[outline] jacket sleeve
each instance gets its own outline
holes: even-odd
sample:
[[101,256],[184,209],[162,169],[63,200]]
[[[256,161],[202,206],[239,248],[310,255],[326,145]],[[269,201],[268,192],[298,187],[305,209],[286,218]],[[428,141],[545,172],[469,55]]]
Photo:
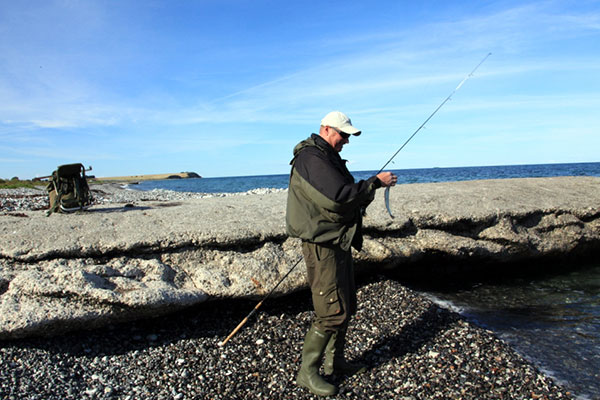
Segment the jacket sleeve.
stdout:
[[348,208],[363,207],[367,205],[373,200],[376,188],[381,187],[381,183],[377,177],[373,176],[366,180],[354,181],[350,174],[344,175],[345,166],[340,164],[337,168],[327,157],[323,152],[315,148],[308,148],[301,152],[296,159],[295,166],[298,173],[312,186],[326,197],[339,205],[343,208]]

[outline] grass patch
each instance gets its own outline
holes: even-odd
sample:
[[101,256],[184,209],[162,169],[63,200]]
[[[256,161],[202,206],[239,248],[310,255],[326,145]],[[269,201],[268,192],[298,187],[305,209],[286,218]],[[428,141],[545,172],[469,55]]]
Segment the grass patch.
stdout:
[[46,187],[46,183],[42,182],[35,182],[31,180],[24,180],[14,179],[8,180],[0,179],[0,188],[5,189],[26,188],[43,189]]

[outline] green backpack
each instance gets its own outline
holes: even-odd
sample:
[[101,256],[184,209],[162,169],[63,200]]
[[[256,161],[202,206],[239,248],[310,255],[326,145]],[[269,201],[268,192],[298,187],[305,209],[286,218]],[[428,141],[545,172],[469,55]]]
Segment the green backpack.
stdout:
[[62,212],[67,213],[85,209],[91,205],[92,198],[86,178],[85,173],[85,167],[81,164],[68,164],[59,166],[53,173],[50,181],[47,186],[47,190],[49,195],[50,208],[47,212],[47,216],[54,212]]

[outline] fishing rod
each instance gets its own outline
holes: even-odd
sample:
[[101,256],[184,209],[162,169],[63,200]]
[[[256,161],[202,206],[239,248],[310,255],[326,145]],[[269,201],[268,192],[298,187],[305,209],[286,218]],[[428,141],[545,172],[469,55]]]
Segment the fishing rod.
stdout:
[[[477,69],[492,53],[488,53],[480,63],[471,71],[450,94],[421,125],[383,166],[378,173],[379,174],[408,143],[425,125],[452,96],[474,73]],[[271,290],[254,308],[223,341],[219,343],[219,346],[223,346],[246,324],[250,317],[256,313],[258,309],[262,306],[263,302],[267,300],[281,283],[285,280],[301,261],[303,257],[300,257],[291,268],[279,281]],[[389,208],[389,186],[388,186],[385,193],[386,199],[386,206],[391,217],[393,218]]]
[[[53,175],[49,175],[49,176],[36,177],[31,180],[34,181],[40,181],[45,179],[49,179],[53,177]],[[84,172],[88,172],[92,170],[92,166],[89,166],[88,169],[84,169]]]
[[[475,72],[479,67],[492,53],[490,51],[473,69],[458,85],[428,117],[416,130],[404,143],[380,169],[377,174],[381,173],[383,170],[396,156],[414,137],[428,122],[444,105],[448,101],[449,101],[456,91],[458,91],[461,87]],[[394,218],[390,210],[389,205],[389,185],[385,190],[385,201],[386,207],[390,217]]]
[[296,267],[302,259],[302,255],[290,269],[271,290],[254,308],[238,325],[228,336],[226,339],[219,343],[219,346],[223,346],[244,326],[252,315],[257,312],[258,309],[262,306],[263,302],[267,300],[272,294],[275,290],[290,274]]
[[458,91],[461,87],[475,72],[479,67],[492,53],[490,51],[477,65],[459,84],[448,96],[429,116],[417,129],[406,141],[393,155],[381,168],[378,173],[382,172],[383,170],[396,156],[413,138],[427,123],[443,106],[447,101],[449,101],[456,91]]

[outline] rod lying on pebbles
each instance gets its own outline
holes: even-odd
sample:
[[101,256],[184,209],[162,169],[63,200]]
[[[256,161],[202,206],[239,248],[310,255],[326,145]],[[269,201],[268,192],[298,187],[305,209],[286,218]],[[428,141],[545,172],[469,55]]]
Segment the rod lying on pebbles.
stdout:
[[[309,291],[302,291],[291,296],[269,300],[257,315],[223,348],[218,344],[253,306],[253,301],[225,300],[205,303],[165,317],[110,326],[92,331],[82,331],[51,338],[34,338],[0,342],[0,399],[309,399],[315,397],[294,383],[299,366],[303,336],[310,324],[312,315]],[[351,324],[346,358],[360,360],[370,366],[365,374],[353,377],[333,377],[341,389],[336,398],[357,399],[570,399],[571,395],[533,367],[490,332],[473,326],[454,313],[438,307],[428,300],[394,281],[381,276],[376,276],[360,283],[358,312]]]

